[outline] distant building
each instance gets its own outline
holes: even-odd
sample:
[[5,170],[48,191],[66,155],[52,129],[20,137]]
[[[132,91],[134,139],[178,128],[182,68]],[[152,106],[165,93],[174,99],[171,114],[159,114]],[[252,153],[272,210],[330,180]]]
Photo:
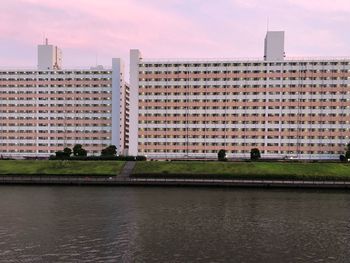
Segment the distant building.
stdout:
[[251,148],[259,148],[263,158],[337,159],[344,150],[344,145],[349,142],[350,130],[350,59],[304,58],[292,59],[284,56],[284,32],[267,32],[265,42],[264,59],[222,60],[181,60],[143,59],[139,50],[130,50],[130,102],[132,106],[130,114],[130,133],[131,139],[129,145],[130,153],[145,155],[150,158],[160,159],[181,158],[216,158],[220,149],[227,149],[228,157],[249,158]]
[[101,67],[93,69],[62,69],[62,56],[60,48],[47,44],[38,46],[38,69],[17,70],[0,70],[0,156],[20,158],[25,157],[46,157],[65,147],[71,147],[76,144],[82,144],[89,154],[99,155],[103,147],[113,144],[117,146],[119,154],[126,154],[128,150],[129,132],[129,87],[124,78],[124,65],[120,59],[112,59],[112,66],[108,70]]

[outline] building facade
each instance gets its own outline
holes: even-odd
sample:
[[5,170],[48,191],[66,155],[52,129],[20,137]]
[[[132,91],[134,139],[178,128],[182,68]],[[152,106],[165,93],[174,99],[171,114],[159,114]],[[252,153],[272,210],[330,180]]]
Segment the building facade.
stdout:
[[103,68],[71,70],[61,68],[61,52],[57,60],[57,47],[41,45],[38,49],[38,70],[0,70],[0,155],[4,157],[20,158],[25,157],[46,157],[65,147],[72,147],[76,144],[82,144],[87,151],[89,155],[99,155],[102,149],[112,144],[117,146],[119,154],[127,154],[128,144],[129,121],[128,119],[129,87],[124,78],[124,67],[121,59],[112,59],[112,67],[108,69]]
[[349,139],[350,131],[350,59],[298,59],[284,58],[284,32],[268,32],[265,41],[265,50],[264,59],[234,60],[157,60],[143,59],[138,50],[131,50],[130,59],[130,84],[132,109],[130,115],[130,134],[137,134],[137,141],[130,142],[130,154],[138,154],[157,159],[186,158],[216,158],[219,149],[226,149],[229,158],[249,158],[251,148],[258,148],[264,158],[333,159],[338,159]]

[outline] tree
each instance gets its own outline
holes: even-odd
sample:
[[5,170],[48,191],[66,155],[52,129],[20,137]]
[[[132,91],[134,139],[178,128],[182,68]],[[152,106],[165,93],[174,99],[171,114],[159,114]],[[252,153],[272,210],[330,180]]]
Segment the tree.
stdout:
[[72,150],[70,148],[66,147],[66,149],[65,147],[63,151],[68,158],[71,156],[72,152]]
[[73,154],[74,156],[78,156],[78,153],[81,148],[82,150],[82,145],[80,144],[76,144],[75,146],[74,144],[73,150]]
[[341,162],[343,162],[347,161],[346,157],[344,155],[340,155],[339,158]]
[[345,157],[346,159],[350,159],[350,144],[349,142],[346,146],[345,151]]
[[66,147],[62,152],[61,150],[56,152],[55,151],[55,155],[54,159],[61,159],[59,160],[69,159],[71,154],[72,154],[72,150],[70,148]]
[[57,159],[62,160],[67,158],[67,156],[65,152],[61,151],[57,151],[56,153],[55,151],[55,159]]
[[226,152],[226,150],[222,149],[220,151],[219,149],[218,156],[218,161],[227,161]]
[[117,152],[117,147],[115,145],[111,145],[107,147],[103,149],[102,148],[101,155],[102,156],[115,156]]
[[81,148],[78,150],[78,152],[77,156],[85,156],[83,157],[87,156],[87,151],[85,149]]
[[83,149],[81,144],[76,144],[73,148],[73,155],[76,156],[87,156],[87,151],[84,149]]
[[250,154],[251,161],[252,160],[257,160],[261,158],[261,156],[260,152],[258,148],[252,148]]

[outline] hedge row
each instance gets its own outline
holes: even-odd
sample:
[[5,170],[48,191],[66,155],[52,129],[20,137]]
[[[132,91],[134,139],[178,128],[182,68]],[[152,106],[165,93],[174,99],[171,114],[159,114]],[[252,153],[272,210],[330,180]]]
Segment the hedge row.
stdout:
[[110,161],[114,160],[119,161],[146,161],[146,157],[144,156],[121,156],[123,155],[117,156],[79,156],[63,157],[59,158],[54,155],[49,156],[49,160],[70,160],[75,161],[73,160],[82,161],[99,161],[97,160],[106,161]]
[[168,179],[202,179],[223,180],[228,179],[233,180],[231,179],[240,180],[299,180],[304,181],[302,180],[311,181],[350,181],[349,176],[343,175],[328,175],[330,176],[324,175],[307,175],[289,174],[285,175],[273,174],[243,174],[245,173],[239,174],[171,174],[166,171],[163,173],[156,173],[132,174],[131,177],[133,178],[137,178]]

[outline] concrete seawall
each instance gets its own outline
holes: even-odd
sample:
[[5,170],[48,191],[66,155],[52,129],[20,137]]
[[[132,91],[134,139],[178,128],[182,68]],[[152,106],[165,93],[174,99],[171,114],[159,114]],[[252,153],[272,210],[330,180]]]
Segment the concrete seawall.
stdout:
[[12,185],[16,184],[23,185],[91,185],[118,186],[203,186],[210,187],[208,186],[240,187],[259,187],[268,188],[272,187],[277,188],[307,188],[340,189],[350,189],[350,182],[342,181],[311,181],[289,180],[240,180],[202,179],[179,179],[129,178],[108,177],[80,176],[19,176],[0,176],[0,184],[7,185]]

